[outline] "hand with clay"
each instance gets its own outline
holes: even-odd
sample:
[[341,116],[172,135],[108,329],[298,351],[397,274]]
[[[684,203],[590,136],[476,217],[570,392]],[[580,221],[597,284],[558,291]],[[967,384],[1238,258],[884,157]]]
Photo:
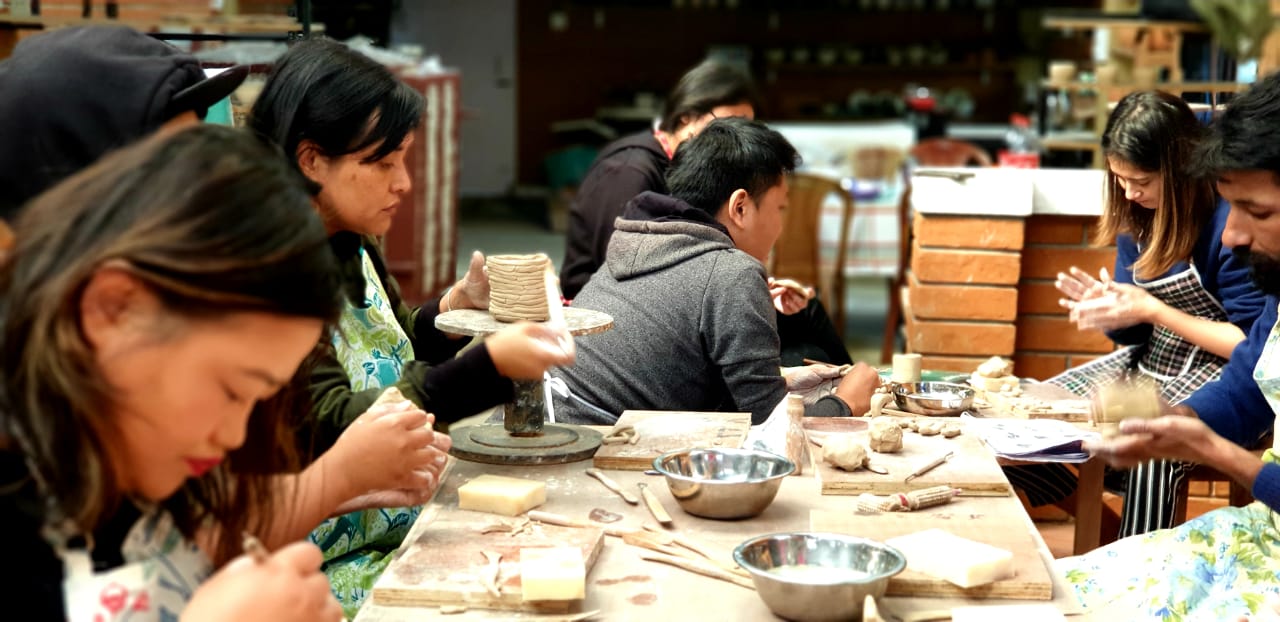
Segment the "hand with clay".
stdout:
[[572,337],[566,326],[549,323],[518,322],[487,337],[484,342],[497,371],[502,376],[517,380],[541,380],[545,371],[551,367],[573,364],[576,354]]
[[769,276],[768,281],[769,290],[775,309],[784,315],[793,315],[805,309],[815,293],[813,288],[804,286],[792,279],[775,279]]
[[1202,464],[1211,464],[1224,448],[1223,443],[1239,448],[1215,433],[1202,421],[1196,417],[1166,415],[1153,419],[1129,419],[1119,423],[1119,436],[1099,441],[1086,441],[1083,448],[1091,454],[1100,457],[1114,467],[1129,468],[1153,459],[1171,459]]
[[463,278],[450,288],[447,294],[440,302],[440,312],[462,309],[488,309],[490,298],[490,285],[486,267],[484,254],[477,250],[473,252],[467,271]]
[[850,409],[854,416],[860,416],[870,410],[871,397],[881,385],[881,379],[876,369],[862,362],[857,362],[849,370],[836,388],[835,395],[843,401]]
[[1164,303],[1149,294],[1146,290],[1133,285],[1111,282],[1106,285],[1106,295],[1076,304],[1072,307],[1069,317],[1081,330],[1090,329],[1110,331],[1150,322]]
[[376,404],[352,423],[342,434],[334,446],[318,460],[326,462],[326,472],[345,481],[351,497],[384,490],[433,491],[438,484],[439,476],[447,461],[447,450],[450,445],[447,435],[435,434],[430,427],[435,419],[406,400],[394,403]]
[[311,543],[299,542],[284,547],[260,562],[247,555],[238,556],[198,587],[179,619],[183,622],[210,622],[228,620],[244,622],[337,622],[343,619],[343,611],[331,591],[328,579],[320,570],[323,554]]
[[1069,309],[1074,309],[1075,303],[1100,297],[1106,294],[1107,284],[1112,282],[1106,268],[1100,269],[1100,276],[1096,279],[1086,272],[1072,265],[1068,273],[1058,273],[1054,286],[1067,298],[1059,299],[1060,306]]

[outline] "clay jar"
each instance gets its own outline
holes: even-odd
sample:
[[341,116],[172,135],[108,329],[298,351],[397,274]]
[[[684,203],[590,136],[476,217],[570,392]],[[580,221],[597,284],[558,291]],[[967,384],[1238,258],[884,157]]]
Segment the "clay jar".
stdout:
[[549,256],[539,253],[528,255],[494,255],[486,258],[486,266],[490,283],[490,297],[489,312],[497,321],[512,322],[523,320],[539,322],[549,319],[544,275],[551,266]]

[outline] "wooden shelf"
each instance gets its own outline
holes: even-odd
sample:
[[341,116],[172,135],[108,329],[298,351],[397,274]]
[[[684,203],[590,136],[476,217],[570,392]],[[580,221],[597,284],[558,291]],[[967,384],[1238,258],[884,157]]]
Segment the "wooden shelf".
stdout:
[[1149,20],[1130,15],[1107,16],[1103,14],[1095,14],[1085,15],[1078,16],[1060,15],[1046,15],[1042,21],[1043,28],[1059,30],[1090,30],[1104,28],[1172,28],[1184,32],[1208,32],[1204,23],[1196,22]]
[[1041,144],[1045,149],[1052,150],[1095,151],[1100,150],[1100,139],[1091,132],[1083,130],[1077,131],[1049,133],[1041,138]]
[[[1160,82],[1153,84],[1151,88],[1172,92],[1240,92],[1247,89],[1252,85],[1233,82],[1221,81],[1206,82],[1192,81],[1183,81],[1179,82]],[[1099,90],[1103,88],[1124,88],[1134,90],[1141,88],[1134,83],[1113,83],[1104,85],[1094,82],[1085,82],[1075,81],[1063,83],[1058,83],[1048,80],[1044,80],[1040,83],[1045,89],[1062,90]]]

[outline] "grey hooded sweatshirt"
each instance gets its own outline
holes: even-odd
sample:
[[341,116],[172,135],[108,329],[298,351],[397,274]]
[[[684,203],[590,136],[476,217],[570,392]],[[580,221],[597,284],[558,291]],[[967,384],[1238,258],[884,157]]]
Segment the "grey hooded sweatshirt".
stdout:
[[[776,316],[768,290],[765,268],[759,261],[735,247],[725,228],[707,214],[673,197],[645,191],[630,202],[624,217],[617,219],[604,266],[594,274],[574,300],[573,306],[605,312],[615,319],[610,331],[576,338],[577,358],[573,366],[555,369],[552,374],[564,380],[572,394],[601,410],[556,395],[554,407],[557,422],[612,425],[623,410],[671,410],[751,412],[753,424],[762,423],[787,393],[781,376]],[[830,396],[808,408],[807,416],[846,416],[851,413],[841,400]]]

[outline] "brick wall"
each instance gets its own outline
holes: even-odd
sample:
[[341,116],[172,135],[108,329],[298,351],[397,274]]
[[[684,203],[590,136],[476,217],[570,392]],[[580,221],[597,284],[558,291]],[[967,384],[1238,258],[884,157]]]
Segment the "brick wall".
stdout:
[[1024,236],[1024,220],[1019,218],[973,217],[916,214],[914,222],[912,257],[906,292],[905,319],[908,351],[923,354],[923,367],[928,369],[970,371],[986,358],[994,355],[1011,356],[1015,351],[1019,277]]
[[1090,242],[1097,218],[1089,217],[1035,215],[1026,220],[1024,247],[1020,257],[1020,276],[1018,287],[1015,354],[1015,375],[1043,380],[1067,369],[1090,361],[1113,350],[1113,343],[1098,331],[1080,331],[1068,320],[1067,311],[1058,305],[1060,294],[1053,285],[1057,274],[1075,266],[1096,275],[1102,266],[1112,271],[1115,259],[1115,247],[1093,247]]

